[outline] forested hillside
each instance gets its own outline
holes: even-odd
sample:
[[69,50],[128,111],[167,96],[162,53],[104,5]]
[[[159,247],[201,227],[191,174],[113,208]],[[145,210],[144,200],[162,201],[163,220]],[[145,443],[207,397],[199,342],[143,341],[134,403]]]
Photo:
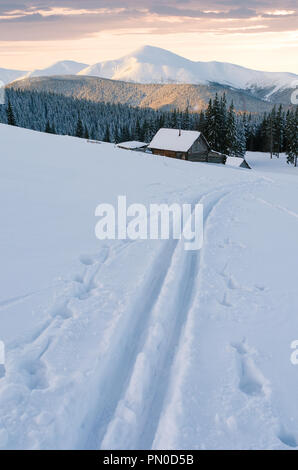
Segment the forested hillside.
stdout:
[[6,106],[0,106],[0,122],[40,131],[100,140],[116,143],[129,140],[138,140],[149,142],[160,127],[172,128],[195,129],[203,132],[213,149],[234,156],[243,156],[246,150],[268,152],[277,155],[281,152],[289,152],[289,162],[295,162],[297,157],[297,131],[298,115],[297,110],[287,111],[280,106],[267,113],[260,115],[236,112],[233,103],[228,104],[225,93],[220,96],[216,94],[214,99],[209,101],[207,109],[198,113],[187,109],[183,112],[176,110],[169,111],[155,110],[148,108],[133,107],[128,105],[108,103],[95,103],[91,101],[69,97],[62,95],[44,92],[15,90],[11,87],[6,94]]
[[[210,98],[214,100],[216,93],[221,94],[225,92],[228,104],[233,103],[236,110],[243,112],[261,113],[272,109],[273,104],[263,99],[264,89],[259,97],[257,90],[252,91],[236,89],[217,84],[202,85],[180,84],[141,84],[91,77],[73,76],[37,77],[14,82],[9,87],[15,89],[44,92],[52,92],[79,99],[85,99],[97,102],[120,104],[166,110],[179,109],[184,111],[187,107],[197,112],[207,107]],[[285,105],[290,105],[290,95],[293,90],[284,90],[279,102]]]

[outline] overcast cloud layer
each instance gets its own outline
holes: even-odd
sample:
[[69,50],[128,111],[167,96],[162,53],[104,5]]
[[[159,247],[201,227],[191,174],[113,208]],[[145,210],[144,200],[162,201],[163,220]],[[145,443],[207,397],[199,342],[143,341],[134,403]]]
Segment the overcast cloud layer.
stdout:
[[122,29],[144,28],[152,34],[164,34],[192,32],[211,32],[221,34],[242,32],[251,33],[258,31],[267,32],[278,32],[293,31],[297,29],[297,0],[262,0],[258,1],[228,0],[195,1],[191,0],[128,0],[124,2],[119,0],[48,0],[14,1],[0,0],[0,41],[79,39],[77,38],[88,37],[100,32]]
[[116,59],[131,52],[142,45],[148,44],[166,49],[193,60],[215,60],[234,63],[256,69],[271,71],[288,71],[298,73],[297,51],[298,43],[298,0],[160,0],[0,0],[0,67],[24,70],[46,67],[59,60],[69,59],[91,64],[104,60]]

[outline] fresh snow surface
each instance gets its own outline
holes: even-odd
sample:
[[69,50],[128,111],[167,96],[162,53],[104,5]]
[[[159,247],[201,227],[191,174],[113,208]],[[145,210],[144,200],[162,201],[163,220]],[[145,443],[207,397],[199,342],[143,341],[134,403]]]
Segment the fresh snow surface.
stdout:
[[[8,449],[292,449],[298,446],[298,409],[297,404],[298,368],[290,362],[290,343],[298,338],[297,294],[298,172],[282,159],[271,161],[268,155],[247,154],[252,170],[226,167],[222,165],[186,162],[122,150],[111,144],[90,145],[85,140],[46,134],[0,125],[1,158],[0,187],[1,222],[0,231],[1,262],[0,271],[0,338],[6,344],[6,364],[0,371],[0,448]],[[182,240],[99,241],[94,236],[96,206],[103,202],[116,204],[118,195],[127,195],[128,203],[171,203],[201,202],[204,206],[205,243],[201,251],[186,252]]]
[[287,164],[287,159],[286,154],[281,153],[279,157],[274,156],[271,160],[269,154],[257,152],[247,152],[246,156],[246,160],[253,169],[263,172],[265,171],[268,172],[279,173],[281,178],[283,173],[287,173],[290,175],[297,174],[298,170],[298,167],[296,168],[289,164]]
[[35,77],[42,76],[69,75],[75,75],[77,74],[88,66],[86,64],[73,61],[65,61],[59,61],[48,67],[43,69],[37,69],[27,73],[23,78]]
[[[24,76],[27,72],[23,71],[6,69],[4,68],[0,68],[0,82],[4,83],[5,85],[11,82]],[[0,85],[1,87],[1,83]]]
[[119,59],[102,62],[89,66],[79,72],[79,75],[87,75],[126,81],[141,83],[174,83],[207,84],[210,82],[214,82],[240,89],[263,88],[268,88],[268,97],[282,88],[289,88],[293,86],[293,82],[298,79],[297,75],[291,73],[281,72],[266,72],[249,69],[235,64],[213,61],[208,62],[192,61],[166,50],[160,48],[149,46],[144,46],[129,54]]
[[149,148],[182,152],[187,152],[198,138],[199,138],[201,133],[197,131],[185,130],[171,129],[167,129],[163,128],[158,131],[149,145]]

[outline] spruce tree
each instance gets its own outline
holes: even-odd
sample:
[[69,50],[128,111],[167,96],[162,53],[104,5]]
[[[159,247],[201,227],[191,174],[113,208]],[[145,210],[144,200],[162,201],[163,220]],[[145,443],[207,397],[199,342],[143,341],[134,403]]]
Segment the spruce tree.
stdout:
[[46,125],[45,129],[45,132],[48,133],[52,133],[52,129],[50,125],[49,120],[48,119]]
[[103,140],[105,142],[109,143],[111,142],[110,137],[110,132],[108,124],[106,127],[105,134]]
[[236,133],[235,152],[237,157],[241,157],[243,158],[245,157],[246,149],[246,142],[245,131],[243,121],[240,117],[236,121]]
[[279,155],[282,150],[283,145],[284,133],[284,114],[282,110],[282,105],[280,105],[277,112],[276,113],[274,123],[273,136],[273,140],[274,144],[273,151],[274,155],[278,157],[279,159]]
[[145,137],[147,129],[147,124],[146,117],[143,121],[143,125],[140,124],[141,129],[140,134],[140,141],[145,142]]
[[231,156],[237,156],[238,149],[237,148],[237,134],[236,121],[233,102],[232,102],[229,108],[227,117],[226,134],[226,144],[227,154]]
[[224,93],[221,98],[220,100],[219,115],[219,137],[219,143],[218,147],[219,151],[226,154],[227,152],[227,109],[226,94]]
[[177,111],[175,108],[172,112],[170,123],[170,127],[173,128],[177,128]]
[[214,149],[214,138],[213,129],[214,125],[213,114],[213,110],[212,101],[210,98],[208,105],[205,115],[205,127],[206,137],[212,149],[213,147]]
[[84,138],[88,140],[89,138],[89,132],[87,126],[85,126],[84,131]]
[[186,109],[182,115],[182,119],[181,128],[186,130],[189,129],[190,123],[190,117],[189,108],[187,105]]
[[203,133],[204,135],[205,131],[205,125],[206,127],[205,119],[205,115],[203,111],[201,111],[199,116],[198,127],[197,125],[197,130]]
[[76,129],[75,136],[81,138],[85,137],[84,136],[84,130],[82,122],[80,116],[78,118]]
[[137,117],[135,128],[134,137],[136,141],[141,140],[141,133],[142,133],[139,119]]
[[255,144],[256,128],[252,118],[251,112],[246,120],[246,134],[247,150],[250,151],[255,151]]
[[287,139],[287,146],[286,150],[287,158],[287,163],[292,164],[297,168],[298,148],[298,107],[296,107],[296,111],[289,112],[287,115],[287,119],[286,124],[285,131]]
[[16,126],[16,121],[10,99],[8,99],[8,104],[6,112],[7,118],[7,124],[12,126]]
[[213,102],[213,121],[214,125],[213,134],[213,146],[214,150],[219,151],[221,151],[222,141],[221,143],[222,135],[222,123],[223,119],[222,118],[220,101],[219,100],[218,95],[216,92],[215,98]]
[[118,126],[116,126],[114,132],[114,139],[113,139],[115,144],[121,143],[120,142],[119,134],[118,130]]

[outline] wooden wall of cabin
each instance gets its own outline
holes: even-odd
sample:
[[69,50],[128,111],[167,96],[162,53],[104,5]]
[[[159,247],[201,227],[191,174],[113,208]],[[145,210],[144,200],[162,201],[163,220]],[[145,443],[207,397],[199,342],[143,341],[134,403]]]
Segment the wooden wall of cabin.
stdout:
[[205,162],[207,161],[209,149],[205,141],[200,137],[194,142],[194,143],[188,152],[188,158],[190,161],[199,162]]
[[187,159],[187,153],[171,151],[167,150],[151,149],[153,154],[157,155],[164,156],[172,158],[181,159]]
[[208,152],[208,147],[205,141],[200,137],[194,142],[194,143],[188,152],[189,156],[191,154],[199,154]]
[[190,161],[197,162],[207,162],[208,152],[201,152],[203,153],[199,153],[191,154],[188,156],[188,160]]
[[226,160],[226,157],[223,155],[209,155],[208,158],[208,162],[210,163],[214,163],[225,164]]

